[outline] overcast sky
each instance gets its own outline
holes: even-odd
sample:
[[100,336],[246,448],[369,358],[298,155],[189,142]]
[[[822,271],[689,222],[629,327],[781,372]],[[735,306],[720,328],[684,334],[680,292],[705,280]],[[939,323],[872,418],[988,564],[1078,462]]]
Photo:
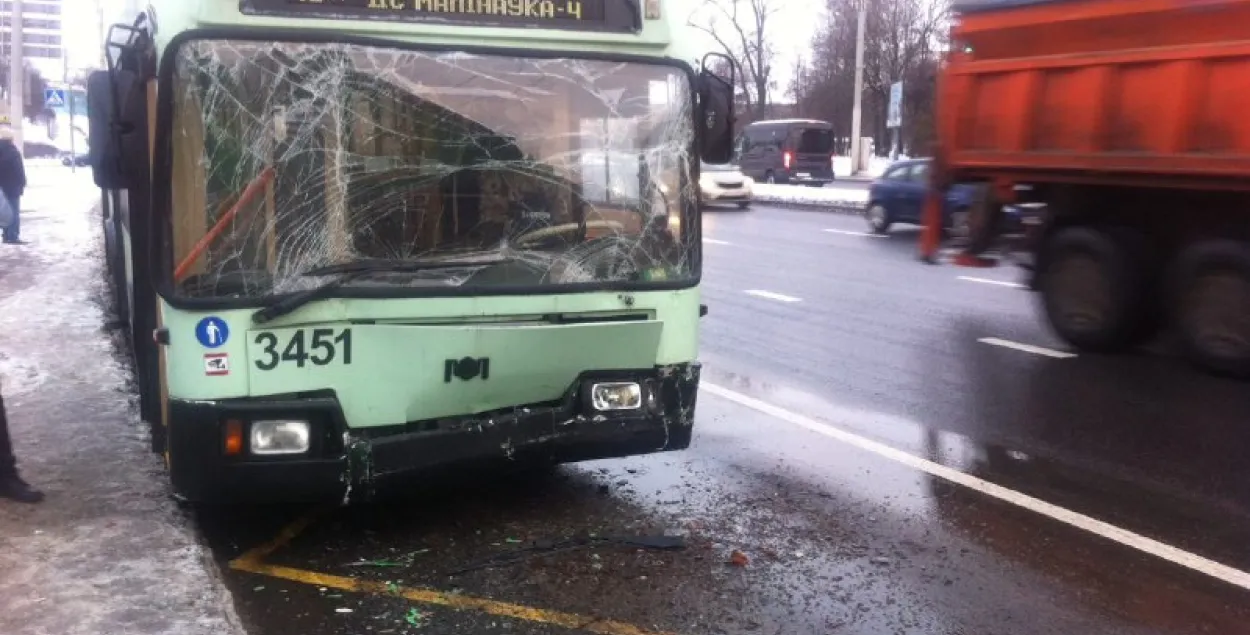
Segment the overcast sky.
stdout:
[[[819,24],[823,18],[823,4],[814,0],[771,0],[777,8],[777,14],[770,16],[767,34],[775,44],[778,56],[773,65],[773,77],[776,81],[778,89],[773,95],[774,101],[789,101],[789,90],[794,63],[800,56],[805,57],[809,54],[811,41]],[[702,5],[703,0],[667,0],[678,3],[681,15],[689,15]],[[695,30],[693,36],[701,39],[711,51],[717,47],[710,35]]]

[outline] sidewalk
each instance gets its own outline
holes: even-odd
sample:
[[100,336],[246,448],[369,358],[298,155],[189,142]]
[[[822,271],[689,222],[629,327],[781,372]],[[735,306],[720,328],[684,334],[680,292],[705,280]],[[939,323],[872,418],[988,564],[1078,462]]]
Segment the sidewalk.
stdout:
[[66,168],[60,178],[33,180],[23,201],[22,246],[0,245],[0,376],[19,462],[25,477],[49,496],[40,506],[24,506],[0,500],[0,633],[7,635],[232,635],[243,633],[214,565],[188,520],[169,497],[160,459],[148,451],[147,429],[137,420],[127,364],[120,360],[105,330],[107,296],[103,282],[98,194],[86,169],[73,176]]

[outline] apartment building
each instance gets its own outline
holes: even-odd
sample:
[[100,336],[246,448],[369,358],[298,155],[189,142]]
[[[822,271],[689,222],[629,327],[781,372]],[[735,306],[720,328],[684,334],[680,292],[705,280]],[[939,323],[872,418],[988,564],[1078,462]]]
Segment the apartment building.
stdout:
[[[24,56],[29,64],[46,78],[61,78],[64,72],[66,50],[63,41],[65,0],[22,0],[22,33]],[[10,41],[12,26],[13,2],[9,0],[0,0],[0,43],[7,52],[11,47]]]

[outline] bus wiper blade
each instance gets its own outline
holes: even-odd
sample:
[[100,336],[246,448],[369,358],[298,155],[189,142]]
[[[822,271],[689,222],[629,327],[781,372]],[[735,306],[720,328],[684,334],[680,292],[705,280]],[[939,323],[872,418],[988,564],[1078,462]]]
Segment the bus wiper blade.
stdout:
[[324,298],[331,292],[365,274],[377,272],[413,272],[426,270],[497,264],[506,261],[502,259],[468,261],[401,261],[381,259],[353,261],[320,267],[303,272],[301,276],[321,276],[338,275],[339,277],[317,286],[288,296],[254,312],[252,318],[254,323],[263,324],[290,313],[310,302]]
[[253,313],[252,318],[254,323],[263,324],[294,311],[307,303],[324,297],[347,282],[366,273],[368,269],[362,269],[350,272],[323,284],[288,296],[276,301]]

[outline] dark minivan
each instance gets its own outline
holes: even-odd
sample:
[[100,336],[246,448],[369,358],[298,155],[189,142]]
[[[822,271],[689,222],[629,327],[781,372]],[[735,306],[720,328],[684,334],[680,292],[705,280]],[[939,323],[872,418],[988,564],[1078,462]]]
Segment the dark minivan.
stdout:
[[756,121],[745,126],[739,135],[736,149],[739,168],[746,175],[758,181],[768,183],[799,183],[819,188],[833,180],[834,135],[832,125],[825,121],[801,119]]

